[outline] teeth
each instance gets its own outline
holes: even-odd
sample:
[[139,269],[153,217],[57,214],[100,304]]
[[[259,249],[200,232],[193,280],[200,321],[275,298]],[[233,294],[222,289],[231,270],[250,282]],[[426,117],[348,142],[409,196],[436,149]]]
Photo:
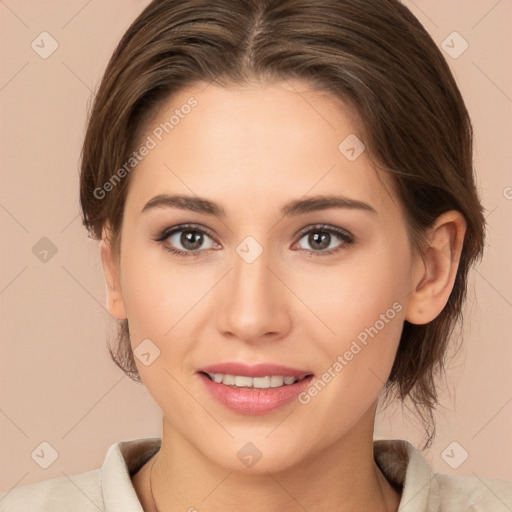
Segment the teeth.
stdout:
[[290,376],[282,377],[284,376],[274,376],[256,377],[254,378],[246,376],[239,376],[216,373],[208,373],[210,379],[217,383],[221,383],[225,385],[240,387],[250,387],[258,389],[265,389],[294,384],[301,379]]

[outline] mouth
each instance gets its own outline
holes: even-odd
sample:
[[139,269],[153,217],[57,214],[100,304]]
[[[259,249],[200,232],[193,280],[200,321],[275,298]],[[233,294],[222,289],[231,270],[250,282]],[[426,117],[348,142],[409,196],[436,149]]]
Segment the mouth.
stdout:
[[210,381],[236,388],[245,388],[264,389],[275,388],[292,385],[302,381],[307,378],[313,376],[313,374],[307,374],[301,377],[277,375],[270,375],[259,377],[253,377],[242,375],[237,375],[217,373],[211,373],[201,371],[198,372],[206,376]]
[[198,372],[203,374],[208,377],[211,381],[224,384],[229,386],[246,387],[261,389],[265,389],[294,384],[313,374],[312,370],[304,370],[286,366],[270,363],[260,363],[255,365],[251,365],[241,362],[231,361],[207,366],[199,368]]
[[293,402],[301,392],[306,390],[313,380],[314,376],[313,372],[272,364],[261,364],[250,366],[242,363],[230,362],[204,367],[197,371],[207,392],[214,400],[238,414],[249,415],[261,415],[275,411]]

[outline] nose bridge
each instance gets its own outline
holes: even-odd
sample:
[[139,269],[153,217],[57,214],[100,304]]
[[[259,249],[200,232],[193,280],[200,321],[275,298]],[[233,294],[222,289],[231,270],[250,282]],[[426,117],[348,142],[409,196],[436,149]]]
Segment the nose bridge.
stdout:
[[290,316],[287,309],[286,298],[282,284],[271,269],[272,265],[270,251],[264,250],[254,259],[254,251],[258,249],[249,240],[247,244],[241,243],[233,259],[233,268],[227,277],[223,289],[223,298],[219,301],[218,322],[218,329],[225,333],[232,333],[241,339],[250,340],[255,340],[271,333],[276,336],[284,333],[289,327]]

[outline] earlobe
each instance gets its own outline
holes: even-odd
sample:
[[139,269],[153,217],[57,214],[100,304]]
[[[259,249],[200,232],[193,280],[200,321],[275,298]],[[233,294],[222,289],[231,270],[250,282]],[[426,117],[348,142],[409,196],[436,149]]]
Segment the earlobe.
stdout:
[[107,308],[110,314],[118,320],[122,320],[126,319],[126,314],[121,290],[118,265],[113,253],[113,250],[110,242],[110,238],[106,237],[105,232],[100,243],[100,249],[102,264],[106,281],[107,295]]
[[405,319],[413,324],[424,324],[434,320],[441,312],[447,303],[453,288],[460,260],[466,228],[466,221],[460,212],[452,210],[440,215],[429,232],[429,241],[422,254],[417,256],[422,259],[421,269],[413,279],[413,286],[406,309]]

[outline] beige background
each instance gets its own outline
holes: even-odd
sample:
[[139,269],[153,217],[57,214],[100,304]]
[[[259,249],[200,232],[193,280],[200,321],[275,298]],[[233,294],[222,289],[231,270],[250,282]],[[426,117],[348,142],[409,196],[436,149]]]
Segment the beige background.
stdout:
[[[109,446],[117,440],[160,435],[160,414],[145,389],[126,378],[109,360],[105,339],[116,327],[104,308],[105,290],[97,243],[87,238],[78,215],[78,162],[88,103],[114,46],[147,1],[127,0],[65,0],[58,1],[0,0],[1,68],[0,76],[1,160],[0,220],[2,231],[2,256],[0,270],[1,329],[0,446],[0,491],[52,477],[88,471],[100,465]],[[512,202],[511,145],[512,91],[510,27],[512,23],[511,0],[407,0],[407,4],[439,45],[455,30],[470,44],[467,50],[456,59],[447,55],[475,124],[478,179],[489,224],[485,259],[471,275],[463,348],[450,363],[443,400],[437,416],[439,435],[427,457],[435,471],[512,479],[512,371],[512,279],[509,266],[512,259]],[[376,437],[404,437],[419,444],[422,428],[396,408],[378,416]],[[58,42],[58,49],[46,59],[41,58],[30,45],[45,30]],[[42,469],[30,455],[45,441],[58,452],[58,457],[48,469]],[[42,237],[50,239],[58,251],[44,263],[31,250]]]

